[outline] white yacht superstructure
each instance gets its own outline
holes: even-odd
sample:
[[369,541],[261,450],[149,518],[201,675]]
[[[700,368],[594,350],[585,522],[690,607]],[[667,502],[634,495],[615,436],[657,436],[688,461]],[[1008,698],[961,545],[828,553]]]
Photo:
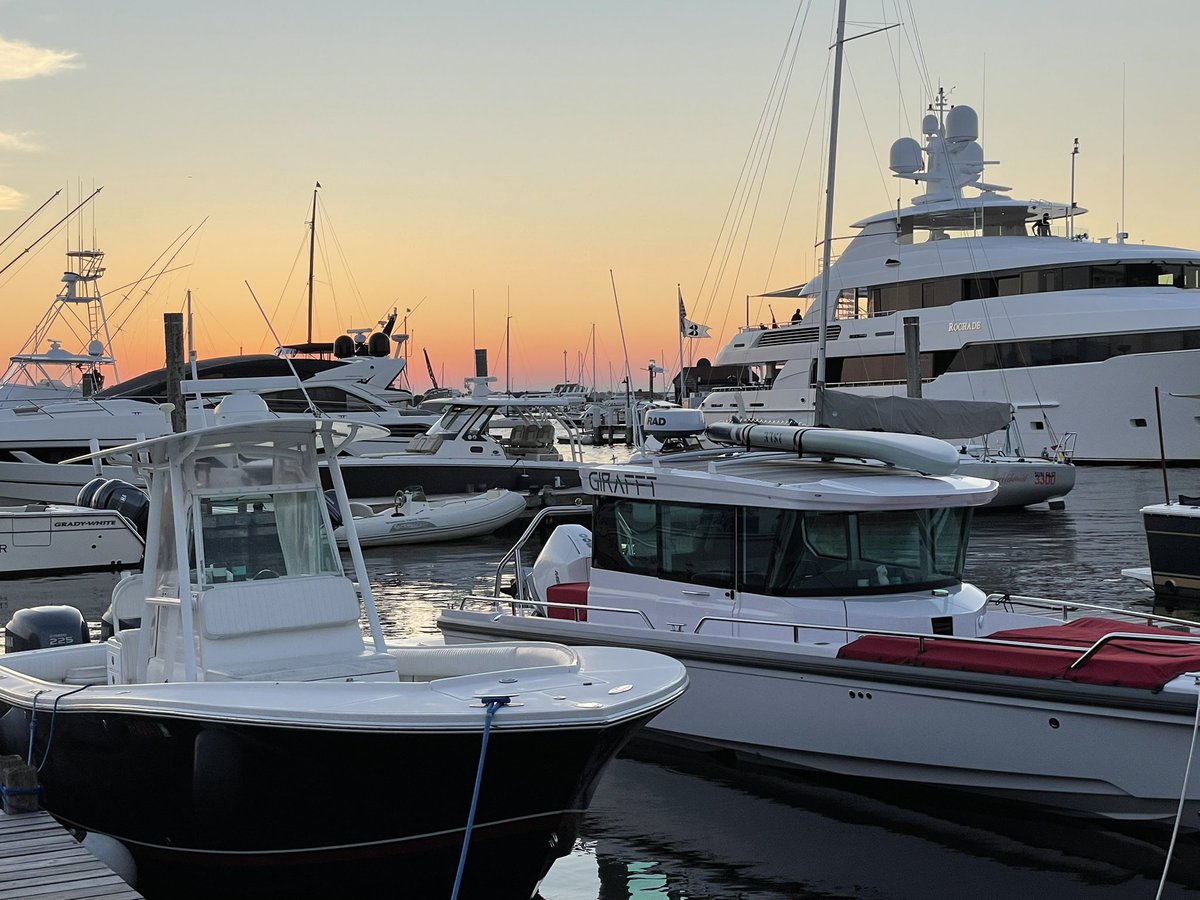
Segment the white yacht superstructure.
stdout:
[[[1055,455],[1065,431],[1077,432],[1076,462],[1146,463],[1160,459],[1158,425],[1161,420],[1165,455],[1170,461],[1200,460],[1200,409],[1192,398],[1200,365],[1200,251],[1126,242],[1126,234],[1096,240],[1077,228],[1077,218],[1087,211],[1072,202],[1015,199],[1002,193],[1010,188],[981,181],[984,164],[975,110],[937,100],[923,122],[924,146],[907,137],[892,145],[891,168],[898,178],[924,182],[926,191],[905,208],[883,212],[853,223],[858,233],[828,270],[826,385],[866,395],[906,394],[905,319],[917,320],[923,397],[1009,402],[1014,407],[1021,453]],[[702,404],[709,422],[738,418],[812,422],[825,277],[817,276],[806,284],[772,294],[796,298],[806,311],[803,321],[772,327],[746,325],[718,354],[716,365],[744,367],[746,383],[717,388]]]

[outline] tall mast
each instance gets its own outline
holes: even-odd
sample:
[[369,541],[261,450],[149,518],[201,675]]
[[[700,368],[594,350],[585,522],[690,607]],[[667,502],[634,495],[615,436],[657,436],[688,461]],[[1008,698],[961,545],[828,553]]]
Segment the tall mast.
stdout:
[[317,191],[320,187],[319,180],[314,186],[310,227],[308,289],[307,330],[307,342],[311,344],[313,339],[312,331],[313,317],[314,262],[315,254],[315,228],[317,197]]
[[846,0],[839,0],[831,107],[829,149],[827,171],[827,186],[825,202],[825,219],[822,273],[822,287],[818,341],[818,355],[814,401],[814,425],[821,425],[824,413],[824,397],[826,374],[826,350],[830,284],[831,249],[833,221],[835,174],[843,51],[846,11]]

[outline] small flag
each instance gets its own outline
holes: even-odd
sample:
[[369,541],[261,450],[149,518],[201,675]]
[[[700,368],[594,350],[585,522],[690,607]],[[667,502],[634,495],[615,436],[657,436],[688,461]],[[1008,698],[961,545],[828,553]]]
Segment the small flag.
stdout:
[[705,338],[709,337],[709,326],[693,322],[687,318],[685,306],[682,297],[681,290],[679,290],[679,308],[680,332],[684,337],[691,338]]
[[427,350],[423,350],[428,372],[433,388],[438,389],[438,383],[428,356]]

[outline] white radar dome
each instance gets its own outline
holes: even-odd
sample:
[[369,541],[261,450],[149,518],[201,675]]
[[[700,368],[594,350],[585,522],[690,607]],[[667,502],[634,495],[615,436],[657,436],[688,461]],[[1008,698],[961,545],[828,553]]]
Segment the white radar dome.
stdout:
[[910,175],[920,171],[924,168],[921,145],[914,138],[904,137],[897,140],[892,144],[890,152],[890,169],[895,173],[901,175]]
[[927,136],[932,136],[937,134],[939,130],[938,117],[930,112],[922,119],[922,133]]
[[984,155],[981,145],[974,141],[960,145],[956,150],[954,157],[955,166],[958,172],[976,177],[981,176],[984,168]]
[[978,122],[978,116],[975,110],[969,106],[962,105],[951,108],[946,118],[946,134],[947,140],[953,143],[976,141],[979,135]]
[[96,357],[101,357],[104,353],[104,347],[102,342],[97,339],[93,339],[87,346],[87,352],[89,356]]

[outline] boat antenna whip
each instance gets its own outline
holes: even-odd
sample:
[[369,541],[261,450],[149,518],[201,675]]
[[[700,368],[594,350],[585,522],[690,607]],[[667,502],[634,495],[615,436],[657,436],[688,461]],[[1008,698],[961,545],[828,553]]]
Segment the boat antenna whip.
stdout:
[[457,900],[459,894],[478,802],[492,721],[497,710],[511,702],[511,697],[505,696],[479,698],[486,707],[482,736],[481,749],[467,822],[465,827],[463,843],[450,900]]
[[[290,358],[283,356],[288,366],[308,407],[307,411],[317,418],[321,418],[322,414],[309,395]],[[257,298],[247,279],[245,283],[251,297],[263,318],[277,346],[282,346],[282,343],[277,335],[269,318]]]
[[0,276],[14,265],[47,237],[55,231],[72,216],[95,197],[104,187],[97,188],[86,198],[78,204],[14,258],[0,269]]

